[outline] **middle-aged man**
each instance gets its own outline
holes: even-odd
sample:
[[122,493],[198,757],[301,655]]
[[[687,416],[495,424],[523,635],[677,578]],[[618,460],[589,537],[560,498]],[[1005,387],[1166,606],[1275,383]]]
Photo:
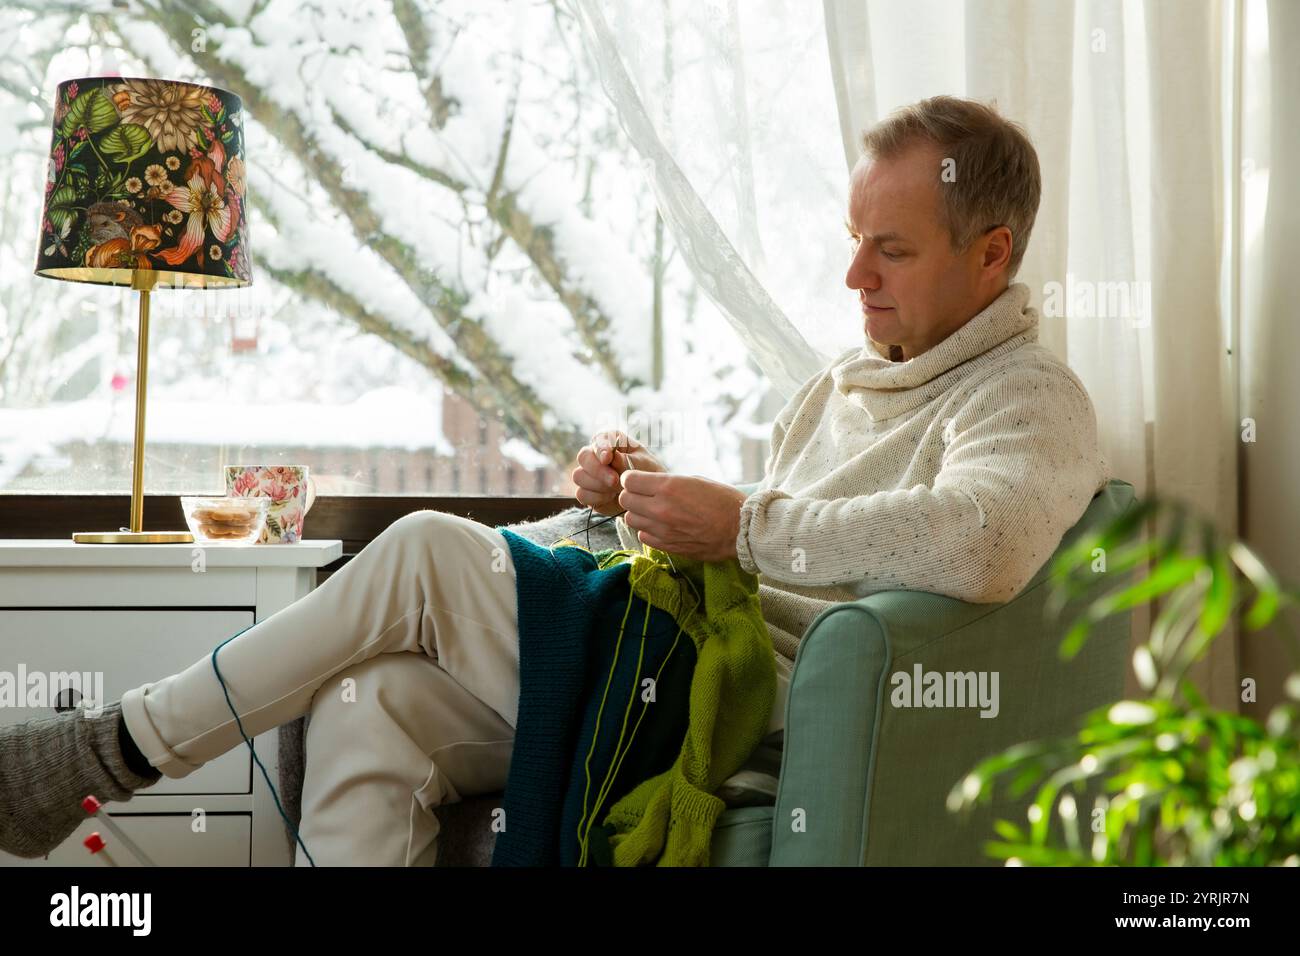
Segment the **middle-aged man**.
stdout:
[[859,295],[867,345],[847,350],[799,389],[776,418],[764,477],[753,495],[708,479],[670,474],[643,449],[610,458],[608,435],[579,453],[578,500],[607,515],[627,511],[617,522],[625,547],[641,542],[668,552],[712,560],[737,556],[745,569],[760,574],[760,601],[779,657],[792,662],[800,636],[824,606],[896,587],[933,592],[976,603],[1007,601],[1024,588],[1110,476],[1098,450],[1094,407],[1077,375],[1037,341],[1037,316],[1025,285],[1011,283],[1023,259],[1041,195],[1038,156],[1022,131],[987,105],[942,95],[903,108],[863,135],[863,155],[851,175],[847,226],[852,253],[845,283]]
[[[851,175],[848,224],[852,255],[846,281],[861,300],[866,345],[848,350],[801,387],[776,418],[764,477],[753,495],[700,477],[672,475],[642,446],[619,452],[627,437],[604,432],[580,451],[574,476],[578,501],[617,519],[621,541],[706,560],[737,559],[760,579],[760,604],[774,641],[778,681],[767,745],[781,735],[789,677],[799,638],[826,605],[890,587],[932,591],[973,602],[1005,602],[1025,587],[1109,476],[1097,448],[1095,411],[1077,376],[1036,341],[1036,317],[1023,284],[1009,284],[1024,256],[1041,193],[1037,155],[1022,132],[987,106],[938,96],[902,110],[865,133],[863,157]],[[185,670],[128,691],[95,717],[86,708],[0,730],[0,851],[38,857],[64,841],[84,816],[78,802],[87,793],[119,801],[162,777],[181,778],[251,737],[310,712],[300,835],[316,863],[429,865],[436,859],[438,804],[504,788],[513,750],[520,690],[516,577],[502,533],[470,519],[424,509],[397,520],[317,589],[221,646],[222,688],[207,654]],[[351,699],[339,692],[344,678],[355,682]]]

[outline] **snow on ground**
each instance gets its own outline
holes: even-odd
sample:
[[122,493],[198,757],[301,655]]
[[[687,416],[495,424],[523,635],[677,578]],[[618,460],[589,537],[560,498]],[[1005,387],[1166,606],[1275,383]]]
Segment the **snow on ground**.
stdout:
[[[228,402],[161,401],[151,397],[146,414],[146,443],[202,443],[272,447],[286,444],[327,447],[384,448],[406,450],[426,449],[448,457],[455,451],[441,431],[441,397],[435,389],[424,394],[399,386],[375,389],[350,403],[337,405],[320,402],[239,405]],[[76,442],[96,443],[106,441],[131,444],[134,438],[134,393],[115,403],[95,399],[53,404],[40,408],[0,408],[0,490],[10,483],[34,458],[58,456],[58,448]]]

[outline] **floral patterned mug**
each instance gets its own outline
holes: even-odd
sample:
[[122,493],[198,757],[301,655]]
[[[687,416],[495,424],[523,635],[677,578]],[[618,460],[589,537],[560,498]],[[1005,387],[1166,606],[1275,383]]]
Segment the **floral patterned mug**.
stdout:
[[225,468],[226,493],[230,496],[267,496],[272,499],[258,544],[296,543],[301,540],[305,516],[315,500],[315,485],[307,466],[264,466],[232,465]]

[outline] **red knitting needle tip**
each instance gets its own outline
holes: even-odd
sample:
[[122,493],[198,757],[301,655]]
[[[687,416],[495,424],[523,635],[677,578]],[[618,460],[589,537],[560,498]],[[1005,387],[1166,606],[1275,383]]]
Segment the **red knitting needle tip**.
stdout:
[[82,842],[89,850],[92,855],[97,855],[109,865],[115,867],[119,865],[108,851],[107,846],[100,833],[95,831]]
[[152,866],[156,865],[135,841],[131,839],[113,819],[105,812],[101,812],[103,804],[93,794],[85,797],[81,804],[84,810],[92,817],[97,817],[145,866]]

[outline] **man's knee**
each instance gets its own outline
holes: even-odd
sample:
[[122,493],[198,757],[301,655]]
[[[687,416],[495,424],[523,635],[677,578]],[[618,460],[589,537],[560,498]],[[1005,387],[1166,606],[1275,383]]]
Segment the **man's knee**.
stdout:
[[391,523],[384,533],[398,536],[405,540],[423,543],[443,539],[453,543],[463,541],[467,545],[485,530],[485,525],[459,515],[432,509],[421,509],[409,513]]
[[455,516],[433,509],[420,509],[409,513],[397,519],[388,528],[399,533],[425,535],[438,528],[445,526],[448,519]]
[[513,561],[508,544],[501,534],[491,527],[475,520],[455,514],[428,509],[423,509],[409,513],[394,521],[382,535],[394,538],[412,551],[413,557],[425,559],[445,557],[469,567],[479,566],[484,572],[499,573],[513,569]]

